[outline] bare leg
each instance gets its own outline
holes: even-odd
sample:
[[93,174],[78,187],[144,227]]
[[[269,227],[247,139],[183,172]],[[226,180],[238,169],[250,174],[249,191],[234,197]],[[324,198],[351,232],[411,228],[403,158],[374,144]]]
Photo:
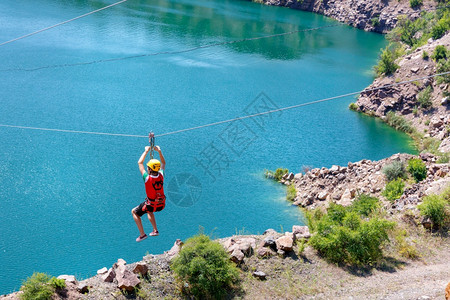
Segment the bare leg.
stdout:
[[154,213],[153,212],[149,212],[147,213],[148,217],[148,218],[152,225],[154,233],[156,230],[157,232],[157,228],[156,221],[154,215]]
[[145,235],[145,231],[144,231],[141,219],[134,211],[134,209],[132,209],[132,212],[131,210],[133,217],[133,218],[139,230],[140,234],[141,237]]

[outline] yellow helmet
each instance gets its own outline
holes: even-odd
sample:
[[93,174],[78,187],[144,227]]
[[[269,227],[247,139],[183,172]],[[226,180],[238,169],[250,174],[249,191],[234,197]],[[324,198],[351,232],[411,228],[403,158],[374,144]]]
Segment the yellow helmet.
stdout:
[[156,172],[160,170],[161,166],[161,162],[159,160],[155,159],[151,159],[147,164],[147,165],[151,170],[156,171]]

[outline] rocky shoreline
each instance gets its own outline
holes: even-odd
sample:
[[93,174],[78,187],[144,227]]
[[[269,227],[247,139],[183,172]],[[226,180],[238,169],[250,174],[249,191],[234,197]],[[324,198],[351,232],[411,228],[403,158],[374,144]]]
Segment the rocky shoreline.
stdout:
[[419,8],[411,8],[409,1],[402,0],[400,1],[375,1],[365,0],[361,1],[349,0],[330,0],[326,1],[318,0],[251,0],[254,2],[262,3],[266,5],[281,6],[299,10],[317,13],[332,18],[356,28],[367,31],[371,31],[381,33],[386,33],[396,26],[399,16],[403,15],[413,20],[420,18],[420,11],[425,10],[432,10],[436,8],[437,2],[433,1],[423,1],[423,5]]
[[[174,296],[177,292],[173,287],[175,283],[175,279],[170,267],[171,260],[178,255],[183,244],[182,240],[176,240],[172,248],[163,254],[157,255],[148,254],[141,261],[129,264],[123,259],[119,259],[112,267],[99,269],[96,276],[79,281],[72,275],[60,275],[57,279],[64,279],[67,287],[61,292],[55,295],[55,299],[113,299],[130,293],[134,295],[136,288],[149,283],[150,279],[153,279],[152,286],[153,295],[140,298],[163,298],[167,296]],[[285,257],[293,253],[297,240],[309,239],[311,235],[307,226],[300,226],[294,225],[291,232],[279,233],[272,229],[266,230],[263,235],[235,236],[217,240],[224,248],[233,262],[239,265],[253,256],[260,258],[268,258],[274,256]],[[18,300],[22,292],[21,291],[0,297],[3,300]],[[267,275],[262,271],[256,270],[251,274],[257,278],[264,280]],[[163,280],[159,283],[156,279]]]
[[[383,198],[381,193],[387,182],[382,170],[386,166],[397,160],[406,164],[408,160],[416,157],[409,154],[396,154],[388,158],[379,161],[363,160],[354,163],[350,162],[345,166],[339,166],[335,165],[330,168],[315,168],[309,171],[304,174],[300,173],[295,175],[292,180],[281,180],[286,185],[294,184],[298,193],[293,204],[311,209],[323,206],[327,206],[332,202],[345,206],[350,205],[355,198],[360,194],[366,194],[377,197]],[[440,164],[436,163],[437,157],[431,154],[421,154],[420,157],[427,167],[427,178],[421,182],[412,184],[406,187],[404,194],[394,203],[386,202],[387,208],[408,209],[416,209],[417,204],[420,203],[423,196],[433,194],[440,194],[446,187],[450,186],[450,163]]]
[[[407,120],[418,132],[423,134],[425,138],[430,137],[437,139],[441,142],[439,149],[440,152],[450,152],[450,99],[443,94],[448,91],[449,85],[445,83],[440,83],[434,78],[429,78],[417,81],[412,83],[371,91],[371,89],[403,81],[426,77],[437,73],[437,62],[430,57],[426,58],[424,52],[430,55],[433,53],[437,46],[442,45],[450,49],[450,33],[448,33],[438,40],[431,40],[425,45],[416,49],[411,53],[398,60],[399,67],[394,74],[390,76],[377,78],[370,86],[366,88],[367,92],[363,91],[355,104],[358,111],[383,119],[385,119],[388,112],[393,111]],[[419,94],[424,91],[427,87],[431,87],[432,92],[430,96],[430,107],[426,109],[421,109],[418,100]]]

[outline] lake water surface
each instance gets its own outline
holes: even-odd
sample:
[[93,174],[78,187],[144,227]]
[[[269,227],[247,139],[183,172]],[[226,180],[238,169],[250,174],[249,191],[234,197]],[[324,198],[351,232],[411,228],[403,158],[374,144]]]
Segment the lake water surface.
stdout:
[[[146,138],[80,134],[0,127],[0,294],[18,290],[22,281],[36,271],[53,275],[74,274],[80,279],[93,275],[102,267],[110,267],[119,257],[131,262],[139,260],[147,253],[157,254],[169,249],[177,238],[185,239],[203,230],[214,237],[230,236],[236,233],[261,233],[269,227],[285,232],[303,221],[300,211],[284,200],[285,188],[264,178],[264,169],[288,168],[299,173],[303,166],[320,167],[367,159],[377,160],[398,152],[412,152],[408,138],[376,120],[354,113],[347,108],[354,98],[349,97],[274,114],[156,138],[167,159],[166,186],[168,197],[166,209],[156,216],[161,235],[136,244],[138,231],[129,211],[144,199],[145,193],[137,161],[148,142]],[[161,52],[174,52],[205,45],[338,24],[334,21],[314,14],[276,7],[268,7],[246,1],[218,0],[131,0],[112,8],[24,39],[0,47],[0,124],[71,130],[146,135],[151,130],[158,134],[361,90],[373,81],[372,67],[376,62],[379,49],[385,46],[384,37],[345,26],[340,26],[206,48],[188,52],[155,55],[95,63],[90,62]],[[49,0],[2,0],[0,4],[0,43],[108,5],[113,1]],[[151,224],[144,218],[144,227],[149,233]]]

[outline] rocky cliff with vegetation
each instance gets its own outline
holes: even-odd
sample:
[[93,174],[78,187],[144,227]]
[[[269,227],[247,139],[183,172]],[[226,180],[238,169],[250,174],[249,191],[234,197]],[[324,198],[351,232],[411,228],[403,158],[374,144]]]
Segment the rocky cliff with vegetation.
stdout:
[[[364,113],[381,118],[398,129],[406,132],[416,139],[422,149],[429,148],[430,151],[446,153],[450,152],[450,95],[449,91],[450,75],[445,75],[431,78],[435,73],[449,72],[450,44],[450,32],[437,40],[430,39],[425,45],[409,50],[407,54],[400,57],[393,62],[396,70],[388,76],[382,76],[376,79],[361,95],[353,108]],[[400,82],[411,80],[415,78],[419,79],[407,84],[395,85]],[[394,85],[388,88],[372,90],[386,85]]]

